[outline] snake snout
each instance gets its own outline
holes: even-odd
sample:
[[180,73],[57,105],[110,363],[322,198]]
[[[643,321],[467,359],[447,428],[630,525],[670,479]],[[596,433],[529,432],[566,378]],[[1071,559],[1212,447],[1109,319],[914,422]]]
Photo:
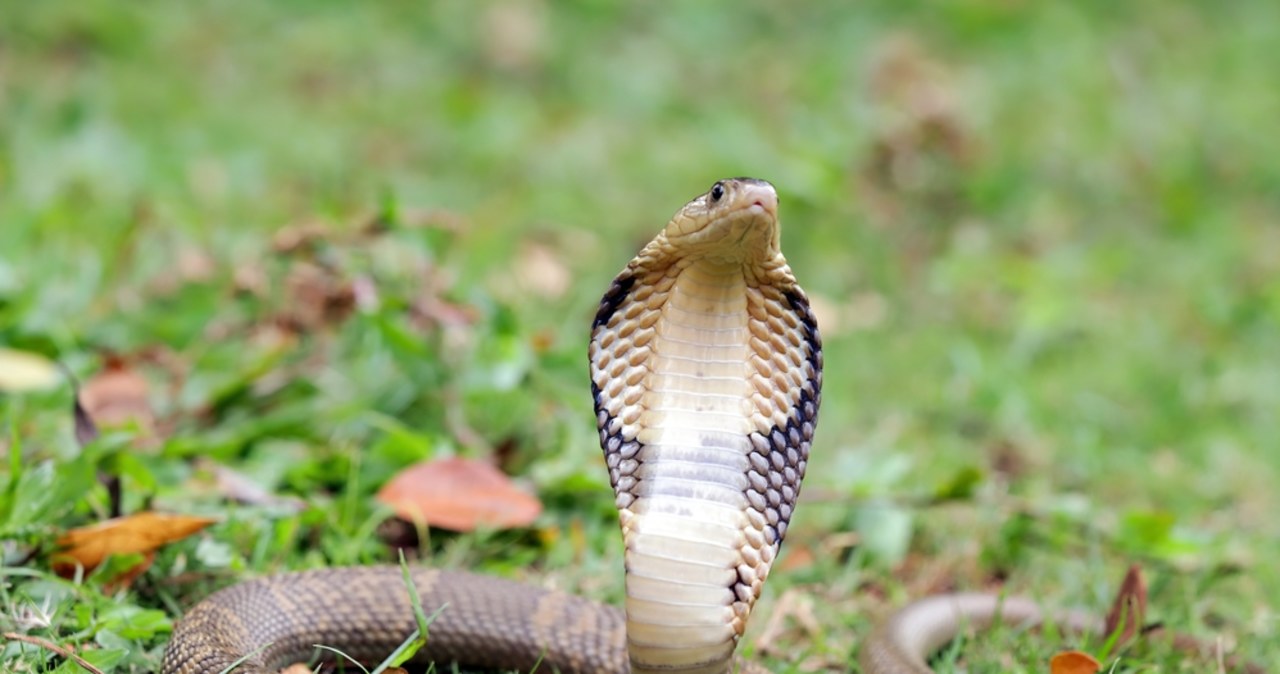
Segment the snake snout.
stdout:
[[740,186],[744,191],[744,200],[749,204],[747,209],[757,215],[767,215],[771,220],[777,216],[778,204],[778,196],[772,185],[764,182],[758,183],[747,183]]

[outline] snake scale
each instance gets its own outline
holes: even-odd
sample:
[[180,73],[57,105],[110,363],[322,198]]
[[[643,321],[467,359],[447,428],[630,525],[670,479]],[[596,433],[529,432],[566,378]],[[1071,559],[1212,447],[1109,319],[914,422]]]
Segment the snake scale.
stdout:
[[[420,659],[526,671],[706,674],[763,669],[734,659],[734,652],[787,530],[806,467],[821,398],[823,355],[816,320],[781,251],[777,195],[771,183],[739,177],[721,181],[683,207],[610,284],[593,321],[589,351],[591,386],[602,448],[615,496],[625,543],[626,611],[557,592],[474,574],[417,568],[412,576],[427,614],[448,605],[433,623]],[[217,592],[192,608],[177,625],[164,657],[161,674],[217,674],[238,661],[237,673],[260,674],[312,657],[317,643],[337,648],[356,658],[376,661],[395,649],[416,626],[398,567],[358,567],[291,573],[242,583]],[[925,658],[965,625],[980,627],[998,616],[1015,624],[1040,621],[1040,613],[1030,601],[984,595],[943,595],[914,603],[888,619],[861,647],[861,668],[872,674],[929,673]],[[1067,628],[1100,629],[1087,615],[1057,616]]]

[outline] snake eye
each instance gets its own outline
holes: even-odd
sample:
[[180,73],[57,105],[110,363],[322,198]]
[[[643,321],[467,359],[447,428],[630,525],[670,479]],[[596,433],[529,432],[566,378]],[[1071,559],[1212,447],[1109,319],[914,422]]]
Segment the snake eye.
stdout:
[[724,195],[725,190],[723,184],[717,181],[712,187],[709,194],[712,202],[718,202]]

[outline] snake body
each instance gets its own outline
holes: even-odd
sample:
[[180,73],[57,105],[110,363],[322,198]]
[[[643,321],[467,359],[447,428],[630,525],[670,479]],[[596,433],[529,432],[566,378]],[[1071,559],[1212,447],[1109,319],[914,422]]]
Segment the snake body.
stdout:
[[614,490],[626,549],[627,640],[632,672],[668,671],[712,674],[725,670],[782,541],[804,476],[820,400],[822,360],[821,343],[809,304],[780,251],[776,191],[765,181],[743,178],[718,182],[705,194],[688,203],[614,280],[594,320],[589,352],[593,393],[600,437]]
[[[400,568],[393,565],[326,569],[284,574],[241,583],[217,592],[192,608],[180,621],[166,651],[161,670],[162,674],[218,674],[247,655],[235,671],[239,674],[268,674],[291,662],[304,662],[316,655],[316,644],[331,646],[362,662],[378,662],[396,649],[417,627]],[[537,664],[565,673],[621,671],[625,664],[623,612],[579,597],[489,576],[421,568],[412,570],[412,579],[428,616],[445,607],[429,626],[427,645],[413,662],[458,662],[478,667],[529,672]]]
[[[480,575],[419,569],[412,577],[427,614],[448,605],[430,628],[423,659],[527,671],[541,666],[564,672],[662,672],[708,674],[759,669],[733,661],[734,651],[784,538],[806,468],[821,397],[823,348],[809,303],[781,252],[777,192],[766,181],[741,178],[720,181],[679,210],[667,225],[616,277],[601,301],[592,326],[589,354],[591,385],[601,444],[620,516],[627,572],[625,612],[574,597]],[[329,645],[357,658],[377,660],[397,647],[416,626],[399,568],[361,567],[286,574],[231,586],[198,604],[178,623],[163,660],[161,674],[214,674],[244,658],[236,672],[259,674],[312,656],[315,644]],[[922,659],[968,621],[978,626],[998,613],[1018,621],[1039,619],[1034,606],[990,597],[948,598],[914,604],[886,623],[862,648],[863,671],[879,674],[930,672]]]

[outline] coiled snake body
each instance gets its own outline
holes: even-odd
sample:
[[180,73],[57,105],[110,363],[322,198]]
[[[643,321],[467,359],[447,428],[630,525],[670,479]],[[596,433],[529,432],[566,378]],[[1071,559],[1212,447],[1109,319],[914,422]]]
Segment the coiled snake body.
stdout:
[[[766,181],[742,178],[718,182],[675,214],[667,227],[620,272],[602,299],[592,327],[589,358],[598,428],[625,539],[626,612],[559,593],[474,574],[420,569],[413,576],[427,613],[449,604],[432,624],[423,659],[528,671],[536,666],[564,672],[668,672],[710,674],[757,667],[733,663],[733,653],[784,537],[803,478],[820,402],[823,358],[820,336],[808,301],[781,253],[775,189]],[[243,583],[218,592],[191,609],[178,625],[163,660],[162,674],[215,674],[245,656],[237,672],[259,674],[312,655],[315,643],[335,647],[356,658],[377,660],[397,647],[416,626],[398,567],[363,567],[295,573]],[[941,597],[913,605],[886,623],[862,648],[863,671],[881,674],[929,672],[922,658],[954,634],[962,620],[980,626],[999,611],[1006,620],[1038,620],[1033,604],[978,595]]]

